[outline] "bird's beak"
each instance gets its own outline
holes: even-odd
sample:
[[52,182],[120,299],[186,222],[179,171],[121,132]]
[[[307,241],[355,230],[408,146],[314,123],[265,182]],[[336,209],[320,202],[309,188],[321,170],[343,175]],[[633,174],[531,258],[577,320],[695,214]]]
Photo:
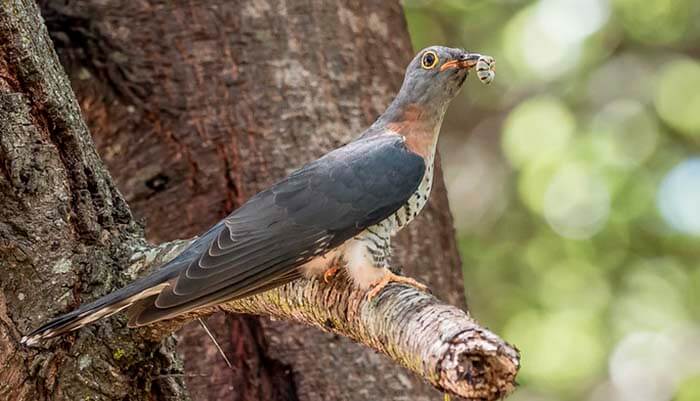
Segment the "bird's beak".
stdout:
[[469,53],[465,52],[457,59],[451,60],[443,64],[440,68],[440,72],[450,69],[464,69],[468,70],[474,67],[481,56],[480,54],[476,53]]

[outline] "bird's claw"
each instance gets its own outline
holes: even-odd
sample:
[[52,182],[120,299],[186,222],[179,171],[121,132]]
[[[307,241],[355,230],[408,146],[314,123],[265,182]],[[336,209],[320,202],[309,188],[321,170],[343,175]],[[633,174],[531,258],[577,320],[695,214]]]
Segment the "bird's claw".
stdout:
[[333,279],[339,271],[339,267],[335,266],[326,270],[323,275],[323,279],[326,284],[329,284]]
[[399,275],[389,272],[378,280],[374,282],[370,285],[371,290],[367,292],[367,296],[370,301],[374,299],[388,284],[393,282],[407,285],[415,288],[423,292],[430,292],[429,288],[425,284],[421,283],[414,279],[409,277]]

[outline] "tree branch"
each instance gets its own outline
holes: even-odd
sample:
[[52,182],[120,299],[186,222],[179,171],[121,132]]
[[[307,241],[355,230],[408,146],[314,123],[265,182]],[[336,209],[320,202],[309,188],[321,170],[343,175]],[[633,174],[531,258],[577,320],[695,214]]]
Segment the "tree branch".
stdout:
[[[434,297],[409,286],[391,283],[374,299],[368,300],[365,291],[355,288],[342,273],[329,284],[313,279],[301,279],[267,292],[188,315],[173,322],[166,322],[144,329],[145,335],[151,338],[165,334],[186,321],[220,310],[229,312],[261,315],[309,324],[325,331],[344,336],[379,351],[422,377],[440,390],[472,400],[496,400],[510,393],[515,388],[514,380],[519,368],[519,352],[492,332],[482,327],[466,313],[458,308],[443,303]],[[134,274],[155,268],[173,257],[187,245],[189,241],[175,241],[150,249],[137,250],[131,270]]]

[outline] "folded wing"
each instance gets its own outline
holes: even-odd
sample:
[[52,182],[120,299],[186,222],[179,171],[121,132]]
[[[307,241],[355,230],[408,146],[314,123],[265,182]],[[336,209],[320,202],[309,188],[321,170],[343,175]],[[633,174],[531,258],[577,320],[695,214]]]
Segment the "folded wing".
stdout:
[[[140,301],[130,309],[131,315],[130,325],[137,326],[168,318],[200,307],[247,296],[287,283],[300,276],[300,266],[312,259],[340,245],[366,228],[387,218],[402,206],[418,188],[425,172],[424,160],[406,148],[402,137],[388,133],[358,140],[334,151],[294,172],[290,176],[255,196],[194,243],[182,256],[190,260],[160,293]],[[182,257],[172,261],[182,263]]]

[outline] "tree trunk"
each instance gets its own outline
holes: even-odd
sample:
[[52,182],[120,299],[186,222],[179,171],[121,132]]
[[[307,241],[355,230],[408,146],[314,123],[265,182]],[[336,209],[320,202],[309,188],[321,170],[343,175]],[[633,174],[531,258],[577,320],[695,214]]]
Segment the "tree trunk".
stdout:
[[[332,3],[320,0],[284,3],[265,1],[142,2],[85,0],[63,4],[45,2],[42,6],[52,37],[73,83],[96,144],[137,216],[148,221],[148,238],[154,241],[188,237],[204,230],[255,193],[298,166],[355,137],[382,111],[400,84],[404,68],[412,53],[398,2],[373,1]],[[52,65],[53,51],[42,45],[43,28],[30,1],[17,0],[0,9],[0,88],[2,112],[0,116],[0,201],[0,255],[3,265],[0,299],[0,378],[0,399],[95,399],[173,399],[185,399],[179,366],[172,353],[173,341],[145,344],[141,335],[103,323],[90,329],[96,336],[81,335],[70,349],[43,351],[34,361],[16,347],[20,332],[78,303],[83,295],[90,299],[130,280],[123,272],[134,250],[146,246],[125,204],[95,154],[63,74]],[[437,399],[438,393],[421,380],[370,349],[308,327],[281,321],[229,315],[213,318],[215,329],[235,367],[229,371],[198,327],[184,329],[181,350],[185,357],[188,383],[196,399],[295,400]],[[396,261],[408,274],[428,283],[439,298],[463,307],[461,270],[440,170],[428,209],[399,237]],[[72,378],[62,372],[81,372]],[[112,335],[109,343],[97,340]]]
[[123,271],[135,249],[146,246],[143,235],[97,154],[70,87],[53,50],[36,4],[31,0],[5,0],[0,9],[0,369],[0,400],[75,400],[188,399],[181,381],[182,369],[175,357],[175,344],[171,337],[162,343],[143,342],[136,331],[126,330],[123,318],[115,325],[93,325],[69,347],[57,347],[36,351],[19,346],[20,336],[50,317],[72,308],[84,300],[107,292],[131,279]]

